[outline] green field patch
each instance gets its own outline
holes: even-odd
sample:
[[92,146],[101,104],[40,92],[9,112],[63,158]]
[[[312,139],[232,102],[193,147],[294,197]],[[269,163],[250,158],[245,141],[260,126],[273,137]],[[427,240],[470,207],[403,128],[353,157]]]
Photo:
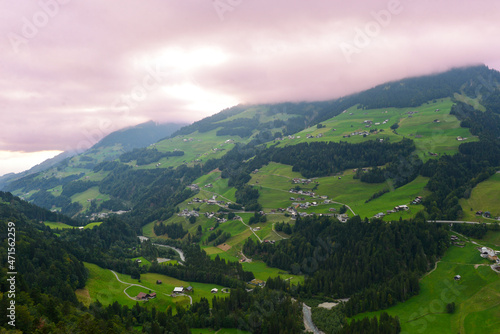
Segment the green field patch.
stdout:
[[[52,229],[69,229],[78,228],[80,227],[72,226],[59,222],[43,222],[44,225],[48,226]],[[85,229],[89,229],[93,228],[102,224],[102,222],[93,222],[95,223],[90,223],[84,226],[83,228]]]
[[[131,279],[130,276],[117,273],[118,277],[127,284],[120,283],[111,271],[86,262],[85,266],[89,271],[89,278],[85,288],[88,292],[90,298],[94,303],[97,299],[104,305],[108,305],[116,301],[123,305],[133,306],[138,301],[128,298],[124,292],[125,289],[130,296],[135,297],[140,292],[148,293],[149,291],[157,293],[157,298],[152,299],[145,303],[148,306],[154,306],[161,311],[165,311],[168,306],[172,306],[175,310],[176,305],[188,306],[190,302],[189,298],[185,296],[171,297],[173,289],[180,286],[186,287],[191,286],[194,288],[194,292],[190,295],[194,302],[198,301],[203,297],[208,299],[210,303],[214,295],[210,292],[214,288],[221,290],[227,288],[219,285],[193,282],[187,282],[163,275],[154,273],[141,274],[141,280]],[[133,286],[129,288],[130,284],[137,284],[145,287]],[[224,294],[220,292],[216,296],[228,296],[228,294]],[[79,292],[80,296],[85,292]],[[157,284],[158,280],[163,283]]]
[[131,261],[137,262],[138,260],[142,262],[139,263],[139,266],[147,266],[151,265],[151,262],[146,259],[143,257],[137,257],[130,260],[133,260]]
[[146,293],[146,294],[154,292],[149,289],[137,286],[131,286],[127,288],[123,291],[125,292],[131,296],[134,297],[138,295],[140,293]]
[[210,199],[213,195],[217,195],[217,200],[222,200],[226,202],[236,202],[235,196],[236,188],[228,186],[228,179],[221,179],[221,172],[215,171],[205,175],[192,182],[200,187],[200,193],[192,197],[196,197],[204,199]]
[[47,190],[47,192],[51,193],[53,196],[57,197],[61,195],[62,191],[62,185],[58,185],[60,186],[57,186],[53,188]]
[[[215,295],[211,293],[212,288],[217,288],[219,291],[227,287],[214,284],[182,281],[168,276],[154,273],[141,274],[141,283],[137,280],[133,280],[124,275],[126,279],[120,278],[124,281],[139,284],[148,288],[160,295],[158,298],[166,298],[176,302],[181,301],[185,301],[189,302],[189,298],[180,296],[176,297],[170,297],[174,288],[182,286],[185,287],[192,286],[194,290],[190,295],[195,303],[203,297],[208,299],[210,303],[213,296]],[[227,294],[223,294],[219,292],[216,296],[227,296]],[[161,281],[161,284],[157,284],[157,281]]]
[[206,254],[210,256],[214,255],[214,258],[216,254],[224,253],[224,251],[219,248],[218,248],[214,246],[209,246],[211,247],[204,247],[203,249],[206,253]]
[[156,237],[156,235],[154,232],[154,226],[156,222],[152,222],[142,227],[142,232],[143,236],[150,237],[148,238]]
[[230,220],[226,222],[221,224],[217,227],[225,232],[229,232],[233,236],[235,236],[243,232],[248,228],[238,220]]
[[475,221],[484,221],[491,222],[494,220],[488,220],[484,219],[480,216],[476,216],[476,211],[490,212],[492,217],[500,217],[500,173],[497,173],[486,180],[478,184],[472,191],[469,199],[460,199],[459,204],[462,206],[464,214],[464,219]]
[[[399,317],[403,333],[496,333],[498,328],[498,315],[500,311],[500,274],[495,273],[489,266],[490,262],[480,257],[475,245],[469,243],[463,248],[452,246],[437,265],[436,269],[420,280],[420,293],[407,301],[396,305],[386,310],[389,315]],[[455,302],[457,310],[452,315],[445,312],[446,303]],[[360,319],[366,316],[380,315],[382,311],[365,313],[355,316],[354,319]],[[454,280],[455,275],[461,275],[459,282]]]
[[80,203],[83,207],[83,211],[89,208],[92,200],[96,200],[98,204],[110,199],[110,196],[105,194],[100,194],[98,186],[90,188],[89,189],[81,193],[76,194],[71,197],[72,202],[76,202]]
[[[185,136],[178,136],[160,141],[154,146],[161,152],[180,150],[184,152],[184,156],[164,158],[160,160],[162,168],[173,166],[174,167],[183,164],[193,165],[199,163],[203,163],[210,159],[216,159],[221,157],[233,148],[236,142],[246,143],[249,139],[242,139],[238,136],[216,136],[217,129],[203,133],[195,132]],[[147,166],[142,166],[139,168],[155,168],[156,164],[152,164]],[[233,142],[227,142],[228,140]]]
[[107,171],[102,171],[102,170],[97,173],[93,172],[87,172],[84,177],[83,177],[79,180],[86,181],[101,181],[110,173]]
[[85,289],[79,289],[75,290],[75,293],[78,300],[80,302],[87,307],[89,306],[91,302],[91,298],[88,290],[84,288]]
[[280,269],[267,266],[264,262],[260,261],[253,261],[251,262],[246,262],[242,263],[244,270],[253,272],[256,279],[266,281],[269,277],[274,278],[279,276],[283,279],[288,280],[293,284],[301,283],[302,285],[304,282],[304,276],[300,275],[292,275]]
[[[463,142],[456,140],[458,136],[465,138],[469,141],[478,141],[470,133],[468,129],[460,127],[460,121],[454,116],[449,114],[453,103],[448,97],[434,102],[430,102],[414,108],[392,108],[370,109],[364,110],[355,105],[339,115],[321,123],[324,127],[319,129],[315,126],[306,129],[296,134],[294,139],[285,139],[279,145],[295,145],[302,142],[331,141],[337,142],[342,141],[353,143],[358,143],[368,139],[398,141],[404,137],[408,137],[414,140],[416,145],[419,156],[425,160],[431,158],[430,152],[441,154],[452,154],[458,151],[458,146]],[[360,133],[376,129],[377,133],[373,132],[365,137],[361,135],[351,135],[356,132]],[[395,123],[399,123],[399,127],[396,134],[389,127]],[[365,121],[372,121],[371,127],[367,127]],[[306,138],[311,135],[315,138]]]
[[116,301],[123,305],[133,306],[136,301],[129,299],[123,292],[127,285],[120,283],[116,278],[111,271],[101,268],[96,265],[88,263],[84,263],[86,268],[89,270],[89,277],[85,287],[88,291],[91,299],[94,303],[98,300],[104,305],[108,305]]
[[500,250],[500,231],[489,231],[481,240],[477,240],[482,244],[486,244],[495,249]]
[[[248,182],[260,191],[259,203],[263,206],[265,212],[269,212],[273,209],[286,208],[294,203],[317,202],[318,206],[311,206],[307,209],[298,209],[299,212],[322,214],[329,214],[338,212],[342,204],[346,204],[352,208],[354,212],[362,217],[371,217],[380,212],[386,213],[387,210],[391,210],[398,205],[408,204],[417,196],[424,196],[429,193],[424,189],[429,179],[420,176],[410,183],[394,190],[389,183],[369,184],[353,178],[354,174],[353,170],[346,170],[342,175],[314,178],[310,184],[292,184],[292,179],[281,175],[291,174],[292,167],[275,163],[271,163],[259,170],[257,174],[252,174],[252,179]],[[390,220],[402,218],[404,219],[414,217],[418,211],[424,210],[422,205],[410,206],[410,211],[394,213],[386,218]],[[332,203],[325,204],[324,199],[291,193],[289,190],[298,186],[303,190],[313,191],[319,196],[327,196]],[[371,196],[384,189],[392,190],[380,197],[365,203]],[[299,175],[293,177],[304,178]],[[303,201],[296,200],[303,197]],[[333,207],[337,211],[330,211]],[[348,210],[348,215],[353,215]],[[295,200],[291,200],[292,196]]]

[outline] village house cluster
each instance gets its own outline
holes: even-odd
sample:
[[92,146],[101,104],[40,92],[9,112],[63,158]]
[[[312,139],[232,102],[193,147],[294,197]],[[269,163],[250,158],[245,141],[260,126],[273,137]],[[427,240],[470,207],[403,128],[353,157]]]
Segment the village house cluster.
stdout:
[[188,204],[199,203],[204,203],[210,205],[223,205],[227,204],[223,201],[218,201],[216,200],[216,196],[214,195],[211,199],[207,199],[193,198],[192,201],[188,202]]
[[136,297],[137,300],[147,301],[151,299],[156,298],[156,293],[148,293],[140,292]]
[[193,293],[194,291],[193,287],[191,286],[185,287],[182,286],[178,287],[174,287],[174,289],[172,293],[172,296],[175,297],[176,295],[188,293],[189,294]]
[[488,259],[498,264],[500,264],[500,260],[498,256],[498,255],[500,252],[494,250],[488,247],[482,247],[477,249],[480,251],[482,259],[483,258]]
[[[480,211],[475,212],[476,216],[481,216],[485,218],[492,218],[491,212],[490,211],[486,211],[484,212],[480,210]],[[495,218],[498,220],[500,220],[500,217]]]
[[308,135],[307,136],[308,139],[317,138],[321,138],[323,137],[323,133],[321,133],[315,136],[310,134]]
[[309,184],[313,182],[311,179],[295,178],[293,178],[292,181],[293,184],[301,184],[305,185]]
[[342,138],[349,138],[349,137],[358,135],[362,136],[366,136],[370,135],[370,132],[366,131],[355,131],[350,134],[342,136],[344,137]]
[[195,217],[199,217],[199,212],[195,211],[197,210],[191,210],[185,209],[178,213],[178,216],[183,217],[188,217],[188,218],[193,216]]
[[277,138],[274,140],[281,141],[288,139],[297,139],[295,138],[299,139],[302,137],[300,136],[289,135],[287,136],[286,136],[282,138]]
[[[387,210],[386,213],[381,212],[374,215],[374,218],[381,218],[387,215],[401,211],[408,211],[409,209],[408,205],[399,205],[390,210]],[[423,198],[420,196],[418,196],[410,203],[415,205],[421,203]]]
[[108,217],[113,214],[119,215],[129,212],[127,211],[119,210],[121,211],[102,212],[98,213],[92,213],[89,218],[90,218],[91,221],[100,220],[104,219]]

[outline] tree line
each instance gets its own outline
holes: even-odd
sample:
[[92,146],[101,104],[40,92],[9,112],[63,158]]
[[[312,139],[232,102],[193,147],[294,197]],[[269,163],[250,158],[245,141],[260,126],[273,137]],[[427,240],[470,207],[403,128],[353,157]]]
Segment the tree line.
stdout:
[[320,294],[334,298],[344,298],[351,297],[351,301],[346,305],[346,313],[350,315],[365,311],[381,309],[407,299],[419,292],[418,277],[427,271],[439,257],[443,255],[449,243],[446,227],[425,223],[422,218],[416,220],[386,223],[379,220],[363,221],[357,216],[350,219],[346,225],[333,218],[315,216],[297,220],[290,238],[274,245],[265,243],[261,244],[248,239],[243,246],[243,251],[246,255],[264,260],[269,266],[279,268],[295,274],[308,274],[304,284],[297,287],[294,294],[304,297]]

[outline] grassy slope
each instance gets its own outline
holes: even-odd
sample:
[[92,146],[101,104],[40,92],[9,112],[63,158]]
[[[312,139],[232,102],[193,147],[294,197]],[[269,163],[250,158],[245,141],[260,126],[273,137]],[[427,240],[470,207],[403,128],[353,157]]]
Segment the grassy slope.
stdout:
[[99,204],[103,202],[110,199],[110,196],[105,194],[101,194],[99,191],[98,186],[90,188],[89,189],[81,193],[76,194],[71,197],[72,202],[76,202],[80,203],[83,207],[83,211],[85,211],[90,205],[89,199],[90,200],[97,200]]
[[[500,274],[493,272],[489,266],[491,262],[480,257],[478,252],[473,244],[468,243],[464,248],[460,248],[452,246],[438,264],[436,269],[420,281],[421,290],[419,295],[386,310],[389,314],[400,318],[403,333],[497,333],[500,325]],[[458,308],[454,314],[441,313],[445,311],[445,305],[454,301]],[[379,315],[382,311],[376,312],[364,313],[354,317],[358,319],[368,316]],[[496,240],[500,239],[500,232],[493,232],[489,231],[487,236]],[[458,274],[463,278],[459,281],[454,281],[453,277]],[[475,264],[486,264],[486,266],[475,267]],[[440,313],[427,315],[429,313]]]
[[[123,305],[133,306],[137,302],[127,297],[123,291],[126,290],[129,295],[135,296],[140,292],[148,293],[150,290],[156,292],[158,297],[149,301],[147,306],[154,306],[158,309],[164,311],[170,304],[174,309],[176,305],[188,305],[189,301],[188,297],[170,297],[175,286],[182,286],[186,287],[191,285],[194,289],[192,296],[194,302],[198,301],[203,297],[208,299],[210,303],[214,295],[210,292],[212,288],[224,289],[224,287],[219,285],[202,283],[181,281],[174,278],[159,274],[152,273],[142,274],[140,282],[125,275],[118,273],[118,277],[123,281],[129,283],[138,284],[147,287],[148,289],[135,286],[129,287],[131,284],[124,284],[119,282],[111,271],[86,262],[85,266],[89,271],[89,277],[85,289],[78,291],[77,295],[81,298],[86,294],[90,296],[90,299],[94,302],[98,300],[105,305],[107,305],[117,301]],[[156,280],[161,280],[163,284],[157,285]],[[217,296],[223,296],[226,294],[218,293]]]
[[474,188],[469,199],[461,199],[460,204],[462,207],[465,215],[464,219],[476,221],[477,220],[492,221],[487,219],[482,219],[476,216],[474,212],[481,211],[485,212],[490,211],[493,217],[500,217],[500,173],[495,174],[487,180],[480,183]]
[[[367,203],[364,202],[379,191],[390,186],[386,183],[376,184],[367,184],[353,178],[354,172],[350,170],[344,172],[340,179],[336,176],[318,178],[308,185],[300,185],[303,190],[312,190],[316,181],[319,185],[315,191],[319,195],[326,195],[331,200],[349,205],[355,213],[363,217],[371,217],[377,213],[391,209],[397,205],[407,204],[418,195],[423,196],[427,194],[424,188],[427,183],[428,179],[423,177],[419,177],[411,183],[387,193],[380,197]],[[287,191],[295,186],[290,182],[293,177],[301,177],[300,174],[292,172],[292,167],[275,163],[269,163],[256,174],[252,174],[252,179],[249,183],[257,187],[261,195],[259,201],[268,211],[272,208],[286,208],[293,202],[290,197],[300,197],[300,195],[291,194]],[[391,214],[390,219],[408,218],[413,216],[424,207],[420,206],[412,206],[409,212]],[[305,212],[328,213],[330,208],[339,208],[340,204],[323,204],[310,208]],[[324,202],[320,199],[303,196],[307,202]]]
[[[369,139],[388,139],[392,141],[398,141],[405,137],[409,137],[415,141],[419,156],[424,159],[430,158],[429,152],[441,154],[451,154],[458,151],[458,147],[461,142],[456,140],[456,136],[467,137],[469,141],[478,140],[470,134],[469,130],[460,127],[460,123],[455,116],[449,115],[452,104],[451,99],[447,98],[433,103],[425,104],[417,108],[390,108],[363,110],[353,106],[344,113],[321,123],[326,127],[318,129],[315,125],[296,134],[301,138],[285,139],[280,145],[296,144],[302,142],[327,141],[358,143],[367,139],[359,135],[348,138],[343,138],[344,135],[348,135],[356,131],[368,131],[372,129],[385,130],[367,137]],[[400,126],[397,130],[397,135],[389,127],[396,122]],[[364,123],[365,119],[373,121],[372,127],[366,128]],[[307,135],[316,136],[322,133],[324,137],[307,139]],[[406,112],[419,111],[411,117]],[[386,124],[382,124],[386,119],[390,120]],[[433,123],[437,118],[440,123]]]
[[[48,226],[52,229],[69,229],[76,228],[78,227],[68,225],[63,223],[57,222],[43,222],[44,225]],[[85,229],[90,228],[92,228],[96,226],[98,226],[103,223],[101,222],[93,222],[95,223],[90,223],[84,226]]]
[[[184,163],[191,165],[198,163],[194,160],[201,160],[201,164],[209,159],[222,157],[226,153],[234,147],[235,143],[248,143],[253,137],[241,138],[238,136],[215,136],[218,128],[204,133],[195,132],[185,136],[179,136],[163,140],[156,144],[156,148],[160,151],[171,151],[177,149],[185,152],[184,156],[178,157],[171,157],[160,161],[162,168],[172,166],[177,166]],[[219,122],[221,125],[226,122],[241,118],[251,118],[258,117],[260,122],[263,123],[279,119],[284,120],[294,116],[285,114],[267,115],[268,107],[264,106],[251,106],[241,113],[228,118]],[[156,163],[139,168],[155,168]],[[272,133],[283,130],[280,128],[270,129]],[[257,134],[260,131],[256,130],[253,135]],[[231,140],[234,142],[226,143],[227,140]],[[217,149],[220,151],[213,151]]]

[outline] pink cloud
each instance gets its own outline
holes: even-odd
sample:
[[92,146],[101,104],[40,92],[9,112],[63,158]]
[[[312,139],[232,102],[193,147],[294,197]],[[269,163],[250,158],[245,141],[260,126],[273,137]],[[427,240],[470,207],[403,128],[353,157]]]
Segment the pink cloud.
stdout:
[[[118,128],[151,119],[170,122],[193,121],[220,111],[230,101],[251,103],[330,99],[365,89],[389,80],[446,70],[452,67],[484,62],[500,69],[500,46],[496,43],[499,26],[500,7],[497,1],[401,1],[395,5],[390,1],[356,1],[350,2],[315,0],[310,1],[296,0],[242,0],[238,3],[219,0],[147,1],[69,1],[45,0],[41,3],[52,4],[54,12],[43,22],[45,12],[38,2],[4,1],[0,2],[0,107],[4,131],[0,135],[0,150],[33,151],[75,148]],[[163,51],[175,47],[187,55],[203,48],[218,50],[227,56],[220,64],[208,65],[200,60],[201,65],[183,69],[181,61],[160,64],[165,72],[156,88],[145,89],[144,82],[150,82],[145,64],[156,66]],[[188,83],[196,85],[200,94],[192,97],[174,96],[165,93]],[[356,34],[371,25],[379,30],[370,37],[367,46],[356,45]],[[144,94],[134,101],[134,108],[118,108],[116,101],[125,96],[137,95],[141,88]],[[36,17],[42,21],[29,38],[23,36]],[[373,13],[386,13],[391,8],[398,8],[380,24]],[[339,46],[344,43],[354,46],[358,52],[347,56]],[[232,3],[222,14],[213,5],[221,2]],[[11,42],[13,36],[22,41],[17,53]]]

